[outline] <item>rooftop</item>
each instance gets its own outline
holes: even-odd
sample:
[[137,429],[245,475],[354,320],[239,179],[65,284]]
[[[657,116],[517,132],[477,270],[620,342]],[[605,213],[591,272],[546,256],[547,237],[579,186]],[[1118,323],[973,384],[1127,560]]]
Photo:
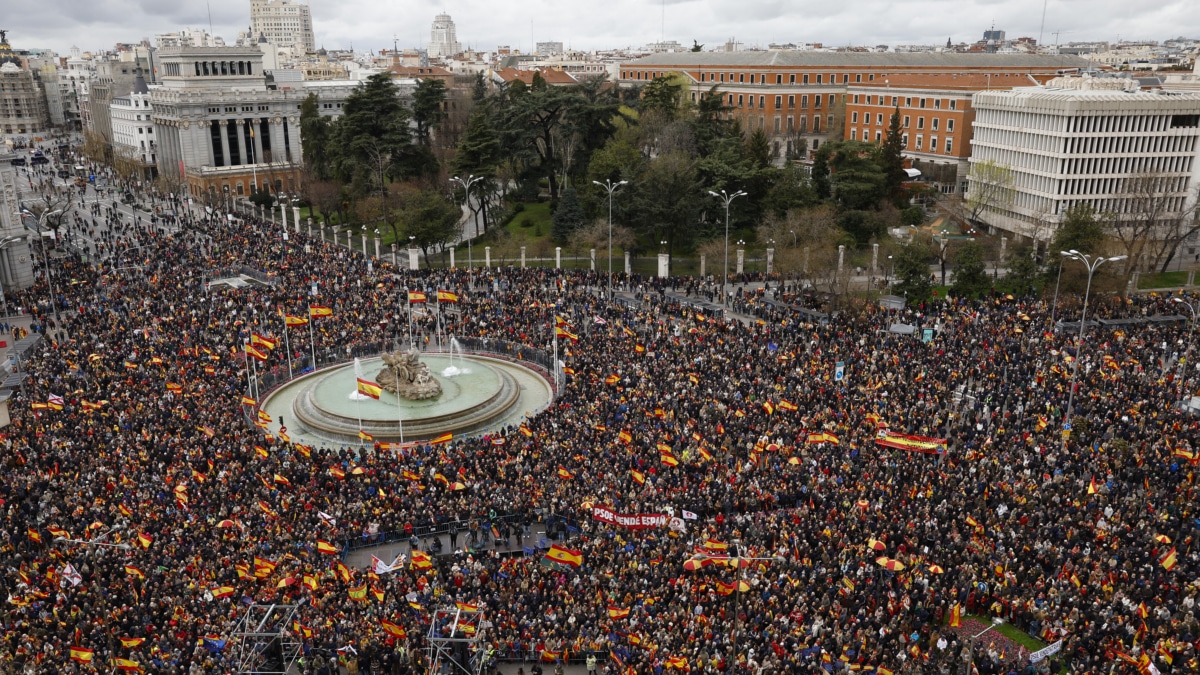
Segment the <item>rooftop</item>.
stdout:
[[904,73],[888,74],[886,78],[865,82],[849,84],[850,89],[862,87],[877,88],[934,90],[972,92],[989,89],[999,89],[1003,90],[1040,84],[1038,80],[1026,73],[953,73],[932,72],[928,73]]
[[885,53],[793,51],[759,51],[755,52],[681,52],[653,54],[624,64],[633,67],[664,66],[689,67],[726,67],[730,66],[763,67],[812,67],[816,66],[849,67],[997,68],[1047,68],[1064,69],[1089,67],[1095,65],[1083,58],[1058,55],[958,53]]

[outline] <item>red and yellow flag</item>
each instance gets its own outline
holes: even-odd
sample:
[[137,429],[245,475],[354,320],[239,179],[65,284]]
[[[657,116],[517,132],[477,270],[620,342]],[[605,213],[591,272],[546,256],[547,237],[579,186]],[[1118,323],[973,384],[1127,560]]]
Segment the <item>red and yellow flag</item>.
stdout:
[[409,304],[427,303],[427,298],[425,292],[415,291],[408,291],[407,294]]
[[335,555],[339,553],[339,549],[328,542],[324,540],[317,540],[317,551],[322,554]]
[[581,566],[583,561],[583,556],[582,552],[554,544],[546,554],[545,558],[555,562],[577,568]]
[[91,663],[94,656],[94,650],[76,646],[71,646],[69,649],[69,654],[70,660],[82,663]]
[[379,384],[362,378],[357,378],[357,391],[361,394],[377,400],[379,399],[383,390]]
[[332,316],[333,310],[327,306],[311,305],[309,308],[309,318],[324,317]]
[[437,290],[437,299],[439,303],[457,303],[459,299],[456,293],[444,290]]

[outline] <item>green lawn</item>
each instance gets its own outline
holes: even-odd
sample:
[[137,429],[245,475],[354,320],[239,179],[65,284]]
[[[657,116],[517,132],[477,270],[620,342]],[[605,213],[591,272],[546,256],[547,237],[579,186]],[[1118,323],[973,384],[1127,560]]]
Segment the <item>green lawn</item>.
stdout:
[[1182,271],[1172,272],[1146,274],[1139,277],[1138,284],[1139,289],[1170,288],[1183,286],[1187,283],[1188,272]]

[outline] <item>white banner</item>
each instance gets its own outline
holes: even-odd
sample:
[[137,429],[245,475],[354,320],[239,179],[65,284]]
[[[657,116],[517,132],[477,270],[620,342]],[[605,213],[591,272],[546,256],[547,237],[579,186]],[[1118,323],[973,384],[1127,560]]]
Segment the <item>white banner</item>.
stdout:
[[1029,658],[1030,663],[1037,663],[1040,661],[1061,651],[1063,641],[1060,640],[1038,651],[1031,654]]

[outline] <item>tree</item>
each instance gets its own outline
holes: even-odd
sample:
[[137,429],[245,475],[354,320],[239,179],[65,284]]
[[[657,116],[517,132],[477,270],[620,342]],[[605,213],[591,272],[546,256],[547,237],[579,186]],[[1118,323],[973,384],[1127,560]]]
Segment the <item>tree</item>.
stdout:
[[818,198],[823,200],[829,199],[832,193],[831,187],[830,172],[828,163],[830,155],[829,144],[824,144],[815,152],[813,164],[811,168],[811,179],[813,187]]
[[886,139],[878,155],[878,163],[884,175],[886,193],[896,201],[898,208],[903,206],[902,184],[908,178],[903,166],[903,145],[900,110],[897,106],[891,118]]
[[845,210],[869,210],[878,208],[881,200],[886,194],[886,176],[874,160],[875,148],[869,144],[858,141],[842,141],[823,145],[822,150],[829,146],[829,166],[833,199]]
[[1008,271],[1005,277],[1000,280],[998,287],[1004,291],[1018,297],[1025,297],[1033,294],[1040,276],[1040,271],[1036,262],[1030,254],[1017,254],[1008,265]]
[[491,114],[485,106],[478,106],[472,113],[466,129],[459,142],[452,166],[455,174],[465,179],[473,175],[485,178],[472,191],[473,202],[467,205],[475,219],[482,213],[483,218],[483,231],[486,232],[489,224],[488,213],[489,196],[494,192],[492,182],[502,161],[500,140],[492,124]]
[[414,237],[413,243],[422,250],[423,255],[428,259],[431,248],[443,248],[457,237],[459,219],[461,215],[460,209],[441,192],[424,189],[417,189],[405,194],[399,214],[405,236]]
[[1013,175],[1011,169],[1006,165],[1001,165],[990,159],[980,162],[972,162],[968,174],[968,191],[965,197],[965,204],[967,208],[967,220],[973,224],[977,224],[980,215],[984,210],[1001,209],[1010,204],[1013,198],[1012,189]]
[[552,206],[556,206],[559,196],[560,174],[563,144],[559,132],[559,128],[576,98],[576,94],[565,88],[548,86],[539,73],[535,72],[532,85],[528,87],[516,87],[517,80],[511,88],[511,105],[498,108],[504,115],[504,127],[508,140],[514,151],[531,155],[537,164],[526,162],[527,166],[536,170],[537,174],[546,179]]
[[770,167],[771,159],[771,147],[770,142],[764,130],[760,129],[756,129],[750,135],[746,141],[745,146],[745,151],[746,155],[753,167],[760,169],[766,169]]
[[676,77],[663,75],[652,79],[642,90],[642,94],[639,106],[639,112],[643,114],[659,111],[669,118],[675,118],[682,99],[683,89],[682,83]]
[[303,141],[302,150],[302,160],[306,168],[319,180],[327,180],[331,175],[328,148],[330,129],[330,119],[319,115],[319,100],[316,93],[309,93],[301,103],[300,110],[300,130]]
[[991,286],[991,282],[986,273],[983,250],[979,243],[973,240],[958,248],[955,258],[954,280],[952,291],[955,297],[966,297],[975,298],[987,292]]
[[413,146],[410,127],[411,112],[400,103],[396,84],[386,72],[372,76],[361,86],[348,96],[343,106],[343,114],[333,125],[326,148],[331,164],[332,174],[344,183],[350,183],[360,195],[372,191],[383,192],[387,181],[428,174],[432,157],[427,148]]
[[673,153],[653,159],[633,186],[633,221],[638,234],[646,240],[656,242],[663,240],[668,241],[668,254],[678,246],[688,248],[697,233],[696,225],[703,200],[695,198],[702,192],[695,160],[681,153]]
[[1061,251],[1077,250],[1082,253],[1096,253],[1105,238],[1104,227],[1091,206],[1086,204],[1076,204],[1067,211],[1056,232],[1048,257],[1056,264]]
[[431,130],[439,124],[446,118],[445,105],[447,93],[445,82],[437,78],[428,78],[419,81],[413,93],[412,100],[412,118],[416,125],[416,136],[418,142],[428,147],[430,143]]
[[900,248],[894,257],[895,277],[897,281],[894,285],[895,292],[903,295],[909,303],[917,303],[930,299],[932,292],[932,285],[929,269],[929,251],[924,245],[916,241],[912,241]]
[[1165,271],[1183,241],[1200,229],[1200,221],[1195,220],[1196,202],[1185,192],[1179,189],[1178,180],[1171,176],[1142,173],[1123,180],[1122,190],[1125,207],[1122,212],[1107,220],[1107,228],[1128,258],[1124,263],[1126,274],[1130,273],[1144,260],[1150,268]]
[[693,52],[702,52],[704,45],[693,39],[693,45],[690,51]]
[[564,189],[560,200],[553,214],[551,235],[554,240],[561,243],[567,242],[573,233],[581,227],[586,219],[574,188],[569,184]]

